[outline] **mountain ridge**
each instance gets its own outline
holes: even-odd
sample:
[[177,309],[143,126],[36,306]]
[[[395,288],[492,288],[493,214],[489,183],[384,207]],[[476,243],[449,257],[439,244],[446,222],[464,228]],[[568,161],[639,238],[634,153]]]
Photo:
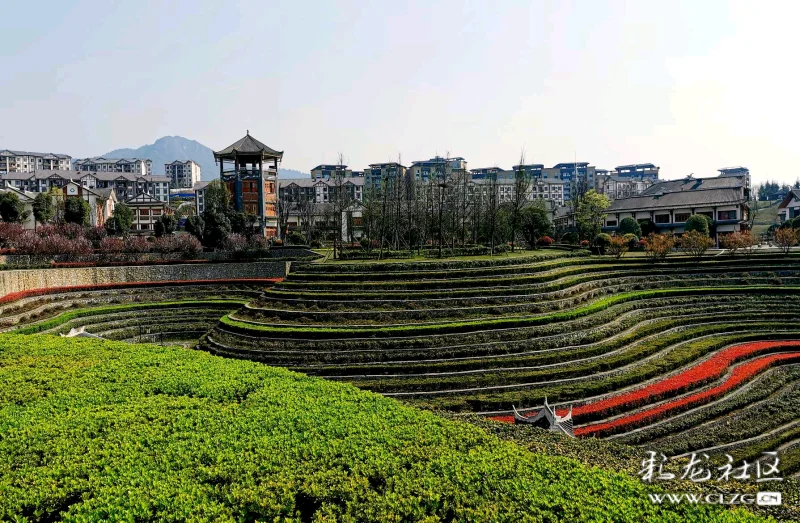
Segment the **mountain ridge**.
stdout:
[[[215,179],[219,168],[215,163],[212,149],[194,140],[175,135],[158,138],[154,143],[141,146],[137,148],[119,148],[101,155],[105,157],[133,157],[152,160],[153,174],[165,174],[164,165],[177,160],[182,161],[193,160],[201,167],[201,179],[207,181]],[[279,176],[287,178],[310,178],[310,173],[289,169],[279,168]]]

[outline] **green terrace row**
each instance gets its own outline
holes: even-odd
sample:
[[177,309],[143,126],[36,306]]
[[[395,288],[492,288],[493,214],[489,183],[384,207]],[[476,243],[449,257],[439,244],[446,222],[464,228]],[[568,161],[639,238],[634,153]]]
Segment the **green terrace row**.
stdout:
[[481,372],[456,372],[417,376],[400,374],[389,376],[374,375],[362,377],[355,375],[341,377],[363,388],[384,394],[403,393],[437,393],[494,387],[511,389],[567,380],[585,379],[606,372],[615,372],[627,365],[635,365],[654,355],[664,356],[663,351],[668,351],[681,343],[703,337],[720,335],[730,332],[775,332],[787,329],[800,318],[799,314],[775,318],[779,321],[744,321],[703,325],[679,329],[673,332],[645,338],[610,351],[605,351],[603,346],[595,347],[595,351],[580,351],[576,354],[566,351],[563,361],[539,364],[527,361],[523,365],[485,369]]
[[150,302],[201,299],[230,299],[247,300],[261,293],[259,287],[251,285],[227,285],[180,286],[151,288],[143,293],[141,288],[111,289],[54,294],[26,298],[6,305],[0,309],[0,326],[10,327],[18,323],[24,324],[50,316],[64,310],[109,304],[129,303],[146,301]]
[[[745,341],[774,340],[791,340],[800,337],[800,328],[777,326],[766,332],[760,331],[766,326],[759,323],[757,331],[741,330],[722,335],[715,334],[682,342],[676,340],[667,347],[645,345],[637,348],[637,352],[653,354],[644,361],[632,363],[624,369],[616,369],[570,378],[563,377],[547,384],[521,384],[508,387],[504,386],[443,391],[398,393],[388,395],[431,408],[458,411],[489,412],[508,411],[511,404],[520,407],[541,405],[545,398],[554,404],[582,401],[605,396],[632,386],[640,386],[683,367],[729,345]],[[577,366],[571,370],[577,373],[588,370]]]
[[392,261],[387,263],[341,263],[331,264],[309,263],[293,263],[292,266],[301,272],[308,273],[341,274],[369,272],[373,271],[386,272],[407,272],[421,270],[442,270],[493,267],[533,263],[553,258],[589,256],[589,251],[570,251],[558,249],[542,249],[531,255],[515,256],[498,256],[481,259],[447,260],[437,260],[405,262]]
[[626,292],[601,298],[582,306],[545,315],[505,317],[494,319],[402,325],[360,326],[296,326],[268,325],[225,316],[220,320],[227,329],[246,334],[256,332],[266,336],[291,339],[321,339],[408,336],[420,336],[436,334],[472,332],[476,331],[542,325],[554,322],[566,321],[601,311],[616,304],[653,298],[677,296],[690,296],[712,293],[718,296],[751,293],[761,293],[779,295],[791,295],[800,291],[800,287],[792,286],[741,286],[721,287],[697,287],[666,289],[655,289]]
[[363,310],[319,310],[280,308],[266,308],[249,303],[232,318],[262,323],[316,325],[332,323],[353,325],[414,323],[432,320],[458,320],[468,318],[494,318],[511,315],[541,313],[572,308],[602,295],[607,294],[650,289],[688,287],[780,285],[796,286],[800,284],[800,269],[776,272],[726,273],[715,275],[704,272],[679,274],[667,276],[628,276],[623,273],[616,277],[599,280],[588,277],[563,289],[523,296],[511,296],[504,298],[505,304],[461,303],[456,306],[447,306],[447,302],[432,304],[425,302],[433,308],[411,307],[407,305],[423,305],[419,302],[411,301],[402,309],[371,308]]
[[[662,301],[649,300],[651,306],[622,312],[617,310],[626,306],[616,306],[591,317],[534,328],[492,332],[495,336],[505,333],[517,335],[520,339],[513,340],[487,341],[446,346],[406,347],[363,349],[330,348],[325,345],[300,346],[295,350],[272,347],[269,340],[253,339],[218,329],[208,337],[223,345],[226,341],[239,342],[234,350],[248,350],[253,357],[260,357],[267,363],[288,364],[301,371],[327,376],[348,375],[422,373],[488,369],[534,361],[544,364],[563,361],[562,355],[573,352],[582,354],[597,353],[595,347],[601,343],[610,351],[638,339],[690,325],[719,322],[727,315],[757,317],[772,314],[777,307],[788,307],[787,314],[800,304],[800,297],[794,297],[781,301],[765,296],[753,296],[741,301],[718,303],[712,298],[699,296],[686,303],[674,302],[666,307]],[[430,340],[448,339],[448,335]]]
[[505,289],[538,283],[546,283],[568,275],[585,274],[594,272],[627,271],[641,270],[648,273],[655,270],[670,268],[674,270],[683,269],[694,269],[700,267],[722,267],[731,268],[738,267],[750,270],[766,265],[788,268],[800,266],[800,256],[795,258],[779,260],[771,259],[750,260],[733,258],[705,260],[700,262],[687,258],[680,261],[671,261],[663,266],[656,266],[642,258],[631,259],[612,262],[607,259],[591,260],[586,264],[574,263],[567,267],[555,268],[539,274],[527,275],[514,275],[501,278],[493,277],[472,278],[464,279],[445,277],[441,279],[419,280],[420,281],[384,279],[370,282],[338,282],[332,281],[310,282],[294,282],[290,273],[288,278],[274,286],[271,295],[278,295],[279,291],[288,292],[309,291],[307,292],[344,291],[424,291],[490,288]]
[[285,361],[308,364],[321,363],[348,363],[402,361],[417,359],[451,359],[499,357],[535,350],[544,350],[564,346],[595,342],[617,334],[643,321],[656,318],[689,315],[702,311],[736,312],[740,314],[796,306],[799,297],[782,294],[778,295],[746,293],[737,296],[719,297],[711,295],[664,297],[616,304],[588,315],[563,322],[463,333],[381,338],[294,340],[280,340],[257,332],[243,333],[229,330],[221,322],[211,334],[219,341],[253,352],[250,356],[259,355],[271,362]]
[[63,313],[56,316],[15,330],[16,334],[33,334],[45,332],[78,319],[136,311],[147,311],[176,309],[186,314],[191,314],[185,309],[207,309],[211,307],[218,307],[222,310],[228,310],[240,306],[243,302],[239,300],[213,300],[197,301],[188,300],[184,301],[126,304],[112,305],[101,307],[82,308]]
[[317,284],[378,283],[384,281],[447,280],[475,279],[504,276],[534,275],[553,270],[578,265],[604,265],[608,264],[638,266],[644,265],[652,267],[693,264],[712,264],[725,263],[746,266],[750,264],[773,263],[792,263],[800,258],[798,254],[781,254],[772,253],[755,255],[747,258],[743,257],[718,256],[702,258],[699,262],[688,256],[671,256],[661,263],[654,264],[642,256],[627,257],[616,259],[606,256],[577,256],[571,255],[541,259],[526,263],[487,266],[478,268],[429,270],[422,268],[422,264],[410,264],[407,271],[386,270],[386,264],[360,264],[359,271],[337,272],[339,265],[317,264],[311,266],[294,264],[286,282],[312,285]]

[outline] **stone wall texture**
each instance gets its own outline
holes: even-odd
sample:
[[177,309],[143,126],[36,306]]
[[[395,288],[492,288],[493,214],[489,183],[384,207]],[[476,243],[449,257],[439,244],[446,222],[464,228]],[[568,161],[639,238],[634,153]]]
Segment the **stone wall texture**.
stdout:
[[184,264],[178,265],[70,268],[28,269],[0,271],[0,296],[16,292],[34,289],[67,286],[89,285],[105,283],[226,279],[278,278],[287,276],[289,262],[273,262]]

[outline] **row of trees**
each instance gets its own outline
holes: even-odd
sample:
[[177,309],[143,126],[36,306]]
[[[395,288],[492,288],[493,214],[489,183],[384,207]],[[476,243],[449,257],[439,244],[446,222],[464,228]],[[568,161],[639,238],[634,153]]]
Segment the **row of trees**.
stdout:
[[[73,223],[81,225],[88,225],[91,211],[89,203],[80,198],[65,198],[62,192],[54,187],[48,191],[37,194],[32,203],[32,212],[36,225],[52,223]],[[0,194],[0,220],[9,223],[23,223],[30,218],[31,211],[25,210],[25,206],[16,193],[8,191]]]
[[[501,192],[501,182],[493,176],[474,184],[469,173],[453,168],[448,154],[426,180],[417,180],[412,174],[386,171],[379,184],[369,184],[360,203],[356,203],[345,178],[344,156],[340,154],[337,168],[332,177],[327,203],[317,204],[310,198],[301,197],[299,201],[289,201],[283,196],[278,202],[279,230],[284,233],[290,209],[298,216],[306,240],[332,239],[334,258],[341,249],[343,231],[346,242],[353,243],[352,211],[360,209],[364,243],[368,249],[378,249],[380,258],[383,251],[419,251],[424,248],[451,249],[483,244],[496,253],[508,246],[513,251],[521,241],[535,247],[539,238],[553,234],[554,228],[549,217],[553,210],[544,199],[531,197],[531,178],[523,170],[515,171],[511,191]],[[604,214],[610,203],[607,197],[592,190],[576,192],[573,202],[577,225],[576,236],[591,239],[600,231]],[[525,156],[521,154],[519,165],[525,165]]]

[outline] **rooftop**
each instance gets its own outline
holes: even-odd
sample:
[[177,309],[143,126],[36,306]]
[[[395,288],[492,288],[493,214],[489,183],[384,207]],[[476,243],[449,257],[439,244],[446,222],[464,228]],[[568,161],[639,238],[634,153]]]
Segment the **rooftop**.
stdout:
[[719,188],[672,192],[644,194],[627,198],[615,199],[607,212],[623,212],[649,209],[725,205],[736,205],[744,202],[744,196],[740,187],[735,188]]
[[226,159],[233,159],[238,155],[261,155],[262,158],[274,158],[281,159],[283,155],[283,151],[277,151],[267,146],[250,135],[248,130],[246,136],[222,150],[214,152],[215,160]]
[[27,156],[46,157],[50,157],[64,159],[68,159],[72,157],[66,154],[48,153],[43,153],[23,151],[6,149],[0,149],[0,156]]

